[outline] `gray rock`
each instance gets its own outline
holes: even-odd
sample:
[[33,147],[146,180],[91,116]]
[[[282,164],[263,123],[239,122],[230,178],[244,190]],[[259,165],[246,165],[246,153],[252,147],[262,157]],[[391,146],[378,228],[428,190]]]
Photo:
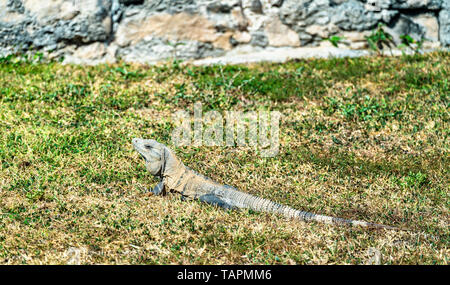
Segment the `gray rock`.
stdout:
[[399,13],[397,10],[382,10],[379,15],[380,16],[382,21],[387,24],[391,22]]
[[386,31],[390,33],[393,37],[395,43],[400,45],[401,41],[400,36],[403,35],[408,35],[417,40],[421,40],[425,35],[425,28],[420,25],[414,22],[412,18],[404,15],[400,15],[394,22],[391,27],[386,28]]
[[361,2],[366,2],[368,7],[372,7],[372,9],[385,9],[405,9],[403,10],[424,8],[428,10],[437,10],[441,8],[443,2],[448,0],[368,0]]
[[396,9],[414,9],[425,8],[429,10],[437,10],[441,8],[444,1],[445,2],[449,0],[389,0],[391,1],[391,3],[390,7]]
[[252,0],[250,7],[250,10],[255,13],[260,14],[264,13],[263,12],[263,8],[261,2],[258,0]]
[[126,5],[140,5],[144,3],[144,0],[119,0],[119,3]]
[[220,2],[220,1],[216,1],[207,5],[207,9],[209,12],[218,13],[229,13],[232,9],[233,7],[227,4],[223,3]]
[[435,42],[439,41],[439,28],[438,17],[434,14],[436,13],[432,13],[428,12],[430,13],[423,13],[415,15],[412,15],[411,18],[416,24],[420,25],[425,32],[424,36],[426,41],[431,42]]
[[257,31],[251,34],[252,37],[251,38],[250,44],[254,46],[265,47],[267,46],[269,42],[267,37],[263,31]]
[[308,45],[310,43],[314,42],[314,36],[308,33],[304,32],[300,33],[299,34],[300,45],[303,46]]
[[196,59],[211,56],[219,56],[223,54],[222,50],[214,49],[211,44],[194,41],[180,41],[177,46],[171,45],[164,39],[159,37],[155,37],[151,38],[148,38],[133,46],[118,50],[118,55],[125,60],[131,62],[151,63],[167,59]]
[[349,0],[335,8],[335,12],[332,18],[332,22],[340,28],[347,31],[353,30],[360,31],[372,29],[376,27],[378,22],[381,20],[381,14],[372,12],[366,10],[361,2],[354,0]]
[[[335,35],[345,36],[350,47],[362,47],[365,42],[363,35],[368,35],[381,23],[386,24],[386,30],[394,36],[394,40],[400,42],[399,36],[406,33],[416,39],[427,38],[435,45],[440,41],[443,46],[450,46],[450,0],[244,0],[61,0],[0,0],[0,50],[2,54],[10,52],[23,52],[33,48],[75,58],[91,57],[95,55],[93,62],[102,62],[102,56],[108,56],[108,61],[116,56],[124,56],[128,59],[135,59],[142,62],[174,57],[186,59],[218,55],[245,47],[252,51],[285,46],[313,46],[324,43],[322,39]],[[346,38],[354,33],[360,35],[359,39]],[[98,47],[103,47],[102,52],[96,53]],[[171,42],[176,48],[167,45],[167,41]],[[132,40],[122,41],[124,36]],[[160,25],[163,20],[168,22]]]
[[25,8],[24,10],[23,4],[21,0],[8,0],[7,3],[7,11],[12,12],[24,13]]
[[147,0],[144,5],[144,9],[149,12],[153,12],[154,11],[159,12],[163,12],[171,14],[179,13],[184,12],[190,13],[194,13],[198,12],[198,8],[197,4],[195,0]]
[[440,41],[443,46],[450,46],[450,8],[448,9],[444,9],[440,11],[439,16],[439,37]]
[[12,47],[1,47],[0,45],[0,58],[5,57],[9,56],[8,55],[14,54],[18,51]]
[[16,24],[2,23],[0,21],[0,46],[5,48],[9,47],[13,47],[17,51],[23,51],[27,50],[31,47],[33,43],[33,39],[28,32],[26,28],[28,23],[24,22]]
[[[111,5],[110,1],[105,0],[94,3],[89,3],[91,9],[85,9],[81,6],[77,9],[82,11],[77,13],[73,16],[69,17],[70,20],[65,20],[57,14],[55,14],[54,9],[61,9],[63,1],[53,2],[48,5],[61,5],[59,6],[48,6],[46,10],[38,8],[39,2],[29,2],[24,6],[20,6],[17,1],[9,1],[7,4],[16,9],[24,8],[23,12],[26,16],[24,21],[18,22],[4,22],[5,18],[0,17],[0,45],[4,46],[11,45],[19,47],[20,50],[25,50],[31,47],[38,48],[53,49],[57,47],[59,43],[82,45],[88,43],[96,41],[106,41],[110,36],[111,30],[108,24],[107,17],[109,17]],[[80,2],[79,5],[84,5],[84,2]]]
[[365,7],[366,9],[370,11],[374,11],[381,12],[383,8],[384,9],[389,9],[391,5],[392,1],[393,0],[367,0]]
[[304,33],[307,26],[316,24],[321,25],[325,25],[329,23],[330,19],[331,11],[335,7],[331,7],[329,0],[285,0],[282,6],[279,11],[279,16],[281,21],[299,34],[299,37],[302,38],[302,34]]
[[371,10],[367,10],[361,1],[351,0],[340,3],[328,0],[285,0],[280,10],[279,15],[282,22],[290,27],[298,33],[303,45],[316,41],[303,33],[308,27],[315,26],[325,26],[331,24],[336,26],[340,29],[346,31],[362,31],[374,29],[379,22],[390,23],[396,16],[399,11],[391,10],[380,10],[379,12]]
[[445,10],[449,10],[450,8],[450,1],[446,0],[442,0],[441,8]]
[[122,12],[121,6],[118,0],[112,0],[111,8],[111,12],[112,26],[113,32],[116,32],[117,30],[118,25],[121,20],[123,15],[123,10]]
[[284,62],[290,59],[315,58],[355,57],[366,56],[370,53],[366,50],[352,50],[336,48],[332,47],[326,48],[321,47],[317,48],[289,48],[267,49],[250,53],[244,52],[230,52],[221,57],[209,59],[201,59],[193,62],[194,65],[230,64],[238,64],[260,62]]
[[271,0],[270,3],[273,7],[281,7],[283,3],[284,0]]

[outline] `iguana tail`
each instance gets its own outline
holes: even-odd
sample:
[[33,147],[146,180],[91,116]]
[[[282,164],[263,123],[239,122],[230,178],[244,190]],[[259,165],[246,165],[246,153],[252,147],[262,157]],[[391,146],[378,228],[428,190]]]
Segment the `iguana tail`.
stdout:
[[232,187],[228,186],[224,186],[211,192],[211,194],[204,195],[199,197],[200,200],[208,203],[217,205],[226,208],[232,208],[249,209],[260,212],[276,213],[284,216],[290,218],[298,219],[304,221],[316,221],[321,223],[346,225],[382,229],[399,229],[394,227],[379,224],[340,218],[315,214],[294,209],[263,198],[258,197],[239,191]]

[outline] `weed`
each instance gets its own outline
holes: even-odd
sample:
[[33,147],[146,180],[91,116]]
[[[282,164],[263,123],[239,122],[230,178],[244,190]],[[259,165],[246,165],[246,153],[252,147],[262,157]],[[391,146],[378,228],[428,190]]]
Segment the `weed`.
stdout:
[[379,56],[382,55],[382,52],[385,47],[388,47],[392,55],[392,51],[391,48],[395,46],[395,42],[393,41],[393,37],[389,33],[384,30],[384,25],[381,23],[379,23],[377,29],[372,32],[371,35],[367,36],[366,35],[366,39],[370,48],[378,54]]

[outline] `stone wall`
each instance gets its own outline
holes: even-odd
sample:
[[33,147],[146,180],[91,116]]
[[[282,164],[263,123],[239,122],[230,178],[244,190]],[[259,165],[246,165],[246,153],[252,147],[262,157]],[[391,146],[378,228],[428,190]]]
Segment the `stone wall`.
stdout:
[[365,37],[382,22],[398,43],[401,34],[408,34],[417,39],[424,37],[431,46],[450,46],[450,0],[0,0],[0,54],[33,50],[39,50],[49,57],[64,57],[67,62],[89,63],[112,62],[119,58],[129,61],[152,62],[172,57],[191,59],[222,55],[227,52],[239,48],[258,51],[270,48],[314,46],[328,44],[323,39],[334,35],[343,36],[351,49],[367,49]]

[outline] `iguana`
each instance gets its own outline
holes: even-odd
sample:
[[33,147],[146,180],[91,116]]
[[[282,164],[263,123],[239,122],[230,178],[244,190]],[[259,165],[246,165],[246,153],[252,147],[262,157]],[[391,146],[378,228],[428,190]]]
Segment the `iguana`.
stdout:
[[277,213],[289,218],[293,218],[305,221],[315,221],[330,224],[335,224],[357,226],[372,228],[397,229],[397,228],[389,226],[361,221],[358,221],[315,214],[294,209],[274,202],[267,199],[260,198],[240,191],[230,186],[218,183],[207,177],[196,172],[183,164],[179,158],[166,146],[154,140],[136,138],[131,141],[135,149],[144,159],[147,170],[154,176],[161,180],[149,193],[153,195],[164,195],[169,192],[175,192],[181,194],[184,198],[191,199],[197,199],[201,201],[228,209],[249,209],[260,212]]

